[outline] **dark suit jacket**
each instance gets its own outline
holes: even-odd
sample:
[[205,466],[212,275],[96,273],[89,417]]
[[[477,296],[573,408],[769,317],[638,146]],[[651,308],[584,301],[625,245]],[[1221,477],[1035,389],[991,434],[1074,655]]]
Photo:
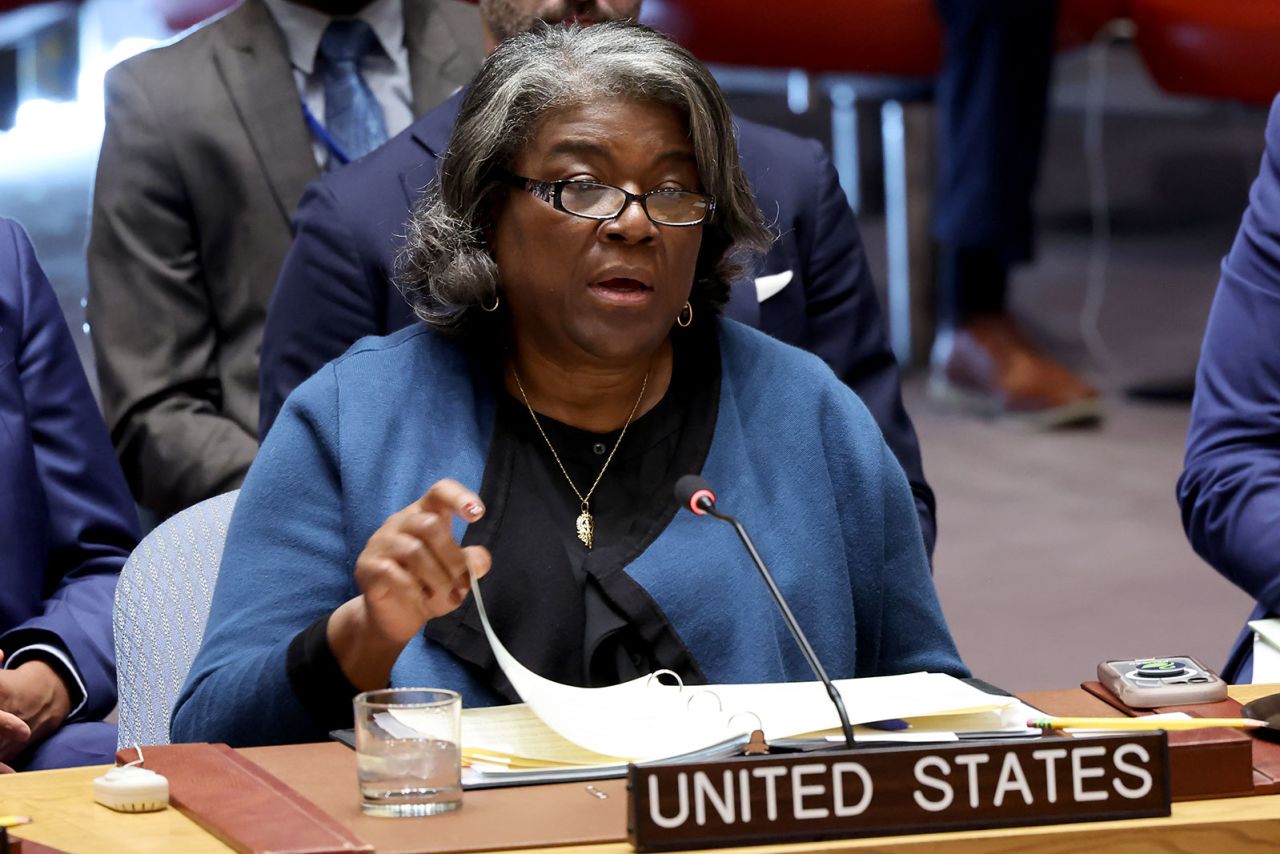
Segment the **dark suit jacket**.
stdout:
[[[898,368],[886,340],[883,318],[855,222],[828,157],[818,143],[750,122],[737,121],[742,164],[766,218],[780,234],[756,274],[757,280],[736,283],[726,314],[819,355],[864,400],[906,472],[916,500],[926,544],[931,553],[935,537],[934,497],[924,478],[917,437],[902,404]],[[296,238],[282,269],[264,335],[261,369],[262,409],[259,431],[264,436],[290,391],[363,335],[382,335],[414,322],[413,313],[389,279],[411,207],[435,176],[437,156],[445,150],[462,98],[456,95],[363,160],[328,175],[307,188],[295,219]],[[760,302],[758,287],[767,290],[782,288]]]
[[71,659],[86,690],[86,703],[77,717],[98,720],[117,702],[112,637],[112,603],[118,573],[138,539],[138,519],[54,291],[39,267],[27,235],[13,222],[0,218],[0,586],[0,647],[8,656],[30,643],[54,646]]
[[[319,176],[283,36],[262,0],[248,0],[231,12],[170,45],[146,52],[112,69],[105,82],[107,123],[97,175],[89,251],[89,313],[105,414],[130,486],[141,504],[167,514],[238,486],[255,454],[258,411],[258,353],[268,300],[292,236],[290,220],[305,185]],[[416,115],[437,104],[470,79],[484,56],[477,10],[459,0],[408,0],[403,4]]]
[[[1238,234],[1224,263],[1202,347],[1183,472],[1177,485],[1184,527],[1195,550],[1218,571],[1258,601],[1251,619],[1280,615],[1280,458],[1280,100],[1275,99],[1266,131],[1266,150]],[[1229,681],[1248,681],[1252,671],[1252,632],[1246,629],[1239,637],[1222,675]]]

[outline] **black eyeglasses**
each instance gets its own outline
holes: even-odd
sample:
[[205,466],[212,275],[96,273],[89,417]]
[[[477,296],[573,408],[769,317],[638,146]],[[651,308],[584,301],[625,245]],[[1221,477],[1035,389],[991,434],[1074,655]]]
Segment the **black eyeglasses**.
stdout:
[[647,217],[657,225],[681,227],[698,225],[710,219],[717,205],[714,196],[697,192],[674,189],[659,189],[640,194],[633,194],[621,188],[597,182],[572,179],[549,182],[528,178],[510,173],[504,173],[509,183],[552,205],[555,209],[583,218],[602,221],[617,218],[632,202],[639,202]]

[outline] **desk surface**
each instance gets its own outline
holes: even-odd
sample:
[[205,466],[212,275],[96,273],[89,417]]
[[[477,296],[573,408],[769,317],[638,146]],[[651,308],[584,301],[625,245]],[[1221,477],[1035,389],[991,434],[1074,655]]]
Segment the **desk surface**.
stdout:
[[[989,852],[1072,849],[1131,844],[1135,849],[1271,851],[1280,837],[1280,795],[1175,803],[1170,818],[1085,823],[813,843],[797,846],[761,846],[738,850],[756,852],[809,850],[848,851],[871,847],[950,852]],[[19,836],[70,852],[116,850],[143,852],[222,852],[231,851],[175,809],[145,814],[117,814],[91,801],[91,780],[105,771],[106,766],[90,767],[0,776],[0,814],[30,815],[34,822],[19,829]],[[572,851],[576,854],[621,854],[632,850],[625,842],[563,849],[538,849],[542,852]],[[1280,690],[1280,685],[1231,687],[1231,695],[1242,703]],[[625,801],[621,781],[611,781],[617,791],[615,803],[621,825]]]

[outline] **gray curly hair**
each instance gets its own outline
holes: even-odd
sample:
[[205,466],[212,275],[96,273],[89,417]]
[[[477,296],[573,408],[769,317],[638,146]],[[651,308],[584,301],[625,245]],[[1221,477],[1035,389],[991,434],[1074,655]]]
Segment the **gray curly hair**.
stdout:
[[448,148],[439,165],[440,177],[414,211],[407,228],[407,240],[397,260],[397,283],[421,320],[446,331],[465,332],[485,315],[478,307],[498,294],[499,270],[486,242],[496,200],[509,189],[503,177],[546,114],[601,98],[631,98],[670,105],[687,121],[703,189],[717,198],[715,216],[705,224],[690,300],[697,314],[718,312],[727,300],[731,281],[742,274],[753,256],[765,252],[772,240],[740,166],[731,115],[720,89],[706,68],[689,52],[658,32],[630,22],[610,22],[589,26],[542,25],[504,41],[488,58],[464,98]]

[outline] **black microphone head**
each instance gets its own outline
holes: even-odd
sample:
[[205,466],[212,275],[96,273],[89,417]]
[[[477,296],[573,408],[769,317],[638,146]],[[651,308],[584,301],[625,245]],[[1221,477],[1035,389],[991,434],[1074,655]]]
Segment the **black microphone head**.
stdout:
[[675,497],[678,503],[698,515],[704,515],[706,511],[701,504],[705,501],[714,506],[716,499],[715,495],[710,486],[703,478],[695,474],[687,474],[677,480],[674,490]]

